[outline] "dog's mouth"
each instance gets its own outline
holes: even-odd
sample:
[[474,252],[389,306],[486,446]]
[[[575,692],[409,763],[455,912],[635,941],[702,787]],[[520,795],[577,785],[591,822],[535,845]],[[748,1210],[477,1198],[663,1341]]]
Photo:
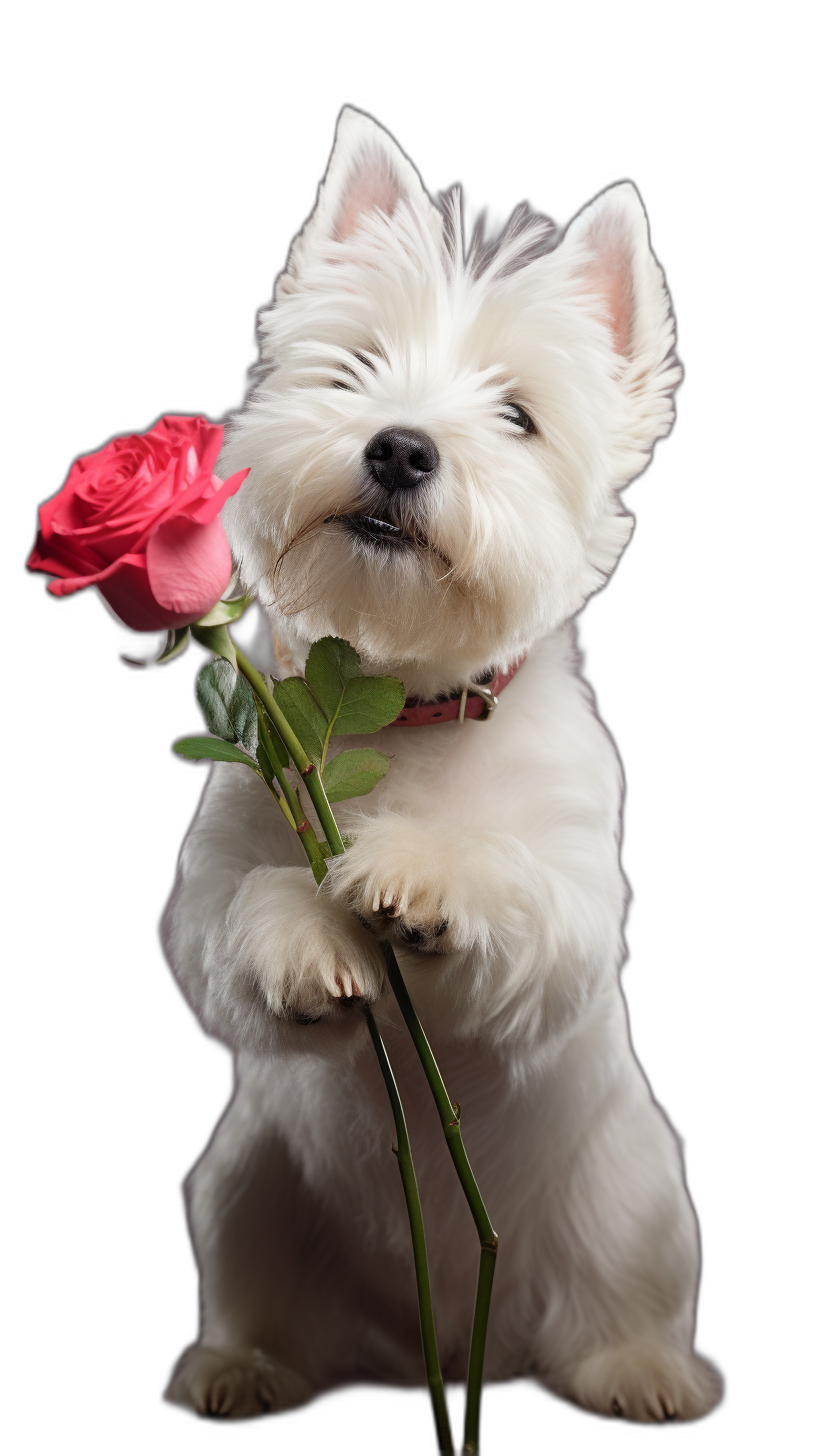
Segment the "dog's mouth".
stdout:
[[431,543],[416,523],[398,525],[382,517],[361,513],[351,513],[327,518],[324,524],[339,524],[356,540],[384,554],[411,550],[417,553],[425,553],[438,559],[447,572],[453,569],[451,561],[437,545]]
[[414,530],[409,531],[379,517],[363,514],[350,514],[337,518],[356,538],[381,548],[420,548],[427,544],[422,536]]

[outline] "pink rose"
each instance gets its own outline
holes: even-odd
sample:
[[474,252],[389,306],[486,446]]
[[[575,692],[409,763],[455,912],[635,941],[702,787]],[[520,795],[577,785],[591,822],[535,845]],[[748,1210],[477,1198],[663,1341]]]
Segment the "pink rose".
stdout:
[[40,530],[27,565],[58,577],[47,588],[56,595],[66,595],[88,585],[97,585],[115,612],[128,626],[141,631],[178,628],[198,620],[219,600],[231,579],[231,551],[219,513],[228,497],[235,493],[249,472],[242,470],[223,483],[213,472],[224,430],[200,417],[165,416],[146,434],[118,437],[96,452],[75,460],[63,488],[39,509]]

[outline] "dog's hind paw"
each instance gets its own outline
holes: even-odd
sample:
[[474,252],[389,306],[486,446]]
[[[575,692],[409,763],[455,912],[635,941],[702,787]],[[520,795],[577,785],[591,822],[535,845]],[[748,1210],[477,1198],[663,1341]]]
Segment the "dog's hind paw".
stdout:
[[188,1348],[179,1359],[165,1394],[167,1401],[188,1407],[200,1415],[217,1418],[242,1419],[282,1410],[304,1403],[313,1393],[303,1378],[257,1349],[237,1348],[218,1348],[197,1344]]
[[547,1383],[582,1406],[596,1412],[642,1422],[660,1422],[668,1420],[694,1420],[706,1414],[722,1399],[723,1381],[715,1367],[702,1357],[667,1345],[641,1341],[608,1348],[586,1357],[561,1379]]

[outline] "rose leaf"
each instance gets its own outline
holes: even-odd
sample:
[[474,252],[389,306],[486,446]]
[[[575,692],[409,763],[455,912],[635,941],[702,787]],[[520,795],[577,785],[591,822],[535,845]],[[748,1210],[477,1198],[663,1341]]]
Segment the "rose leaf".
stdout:
[[404,687],[399,680],[389,677],[370,677],[358,676],[350,680],[346,685],[332,725],[332,731],[342,734],[366,734],[375,732],[393,722],[403,708],[405,701]]
[[208,729],[219,738],[232,742],[242,742],[251,753],[255,752],[258,739],[257,713],[254,696],[248,683],[222,658],[217,658],[202,669],[197,679],[196,692]]
[[327,763],[322,775],[326,795],[330,802],[334,802],[364,795],[370,792],[390,768],[390,760],[385,754],[373,749],[356,749],[340,753]]
[[211,760],[243,763],[251,767],[255,773],[259,773],[256,762],[234,744],[218,738],[202,737],[186,737],[173,744],[173,751],[189,760]]
[[274,700],[282,710],[294,733],[313,762],[320,765],[329,728],[327,719],[306,683],[301,678],[290,677],[276,683],[274,689]]
[[350,679],[361,676],[361,663],[358,655],[348,642],[343,639],[326,637],[313,644],[308,655],[305,667],[305,679],[314,696],[329,722],[333,720],[343,695],[344,688]]

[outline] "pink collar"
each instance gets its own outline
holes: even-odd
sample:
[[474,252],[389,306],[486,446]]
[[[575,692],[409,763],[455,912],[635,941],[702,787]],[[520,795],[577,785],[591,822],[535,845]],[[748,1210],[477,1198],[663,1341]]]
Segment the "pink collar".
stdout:
[[494,676],[488,685],[483,687],[470,685],[467,690],[436,701],[425,702],[415,698],[408,699],[403,710],[390,726],[419,726],[468,718],[483,719],[488,717],[497,705],[496,699],[527,659],[525,654],[504,672]]

